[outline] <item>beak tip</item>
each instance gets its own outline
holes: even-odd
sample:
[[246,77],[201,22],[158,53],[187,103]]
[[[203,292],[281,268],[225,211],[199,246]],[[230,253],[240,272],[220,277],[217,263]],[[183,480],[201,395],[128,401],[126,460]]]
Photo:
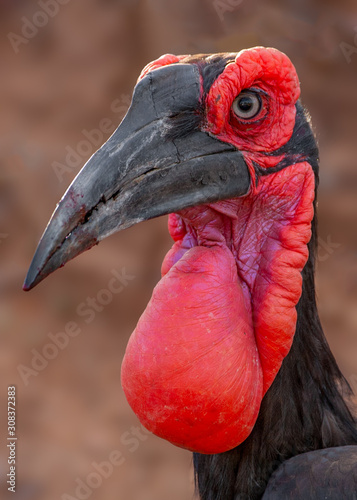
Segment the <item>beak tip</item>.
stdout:
[[36,273],[34,276],[30,269],[28,272],[23,284],[23,288],[22,286],[23,291],[29,291],[36,286],[39,281],[39,273]]
[[45,274],[44,276],[41,267],[42,266],[34,265],[34,260],[36,259],[33,259],[33,261],[30,266],[29,268],[22,287],[23,291],[29,291],[32,289],[43,280],[46,276]]

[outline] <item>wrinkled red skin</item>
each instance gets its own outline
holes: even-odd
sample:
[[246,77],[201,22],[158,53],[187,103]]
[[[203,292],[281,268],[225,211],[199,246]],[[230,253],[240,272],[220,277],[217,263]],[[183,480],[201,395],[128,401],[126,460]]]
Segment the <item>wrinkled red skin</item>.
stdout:
[[[292,343],[296,325],[296,305],[301,294],[302,281],[301,273],[308,256],[307,244],[311,236],[311,222],[313,215],[314,175],[309,164],[302,162],[260,178],[256,187],[252,160],[267,169],[280,160],[267,161],[260,152],[272,151],[286,142],[291,136],[294,124],[295,102],[299,94],[296,73],[288,58],[274,49],[256,48],[239,53],[235,64],[230,64],[214,83],[207,98],[207,119],[205,130],[222,140],[235,144],[243,153],[253,178],[250,193],[244,197],[187,209],[169,216],[169,231],[175,242],[162,264],[162,278],[154,290],[150,301],[129,341],[122,367],[122,384],[129,403],[145,427],[154,433],[181,447],[202,453],[217,453],[226,451],[238,445],[248,437],[256,421],[263,396],[272,383]],[[231,104],[241,88],[263,88],[271,96],[268,108],[256,123],[238,123],[230,111]]]

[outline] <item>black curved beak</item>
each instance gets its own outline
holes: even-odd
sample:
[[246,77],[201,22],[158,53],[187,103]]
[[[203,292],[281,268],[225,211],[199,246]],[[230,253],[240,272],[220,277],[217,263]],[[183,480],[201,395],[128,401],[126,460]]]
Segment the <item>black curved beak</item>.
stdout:
[[235,148],[212,137],[198,129],[200,102],[200,75],[197,67],[193,65],[175,64],[151,72],[136,85],[131,105],[126,116],[109,140],[90,158],[69,187],[57,206],[39,243],[24,283],[24,290],[30,290],[47,276],[73,258],[113,233],[143,221],[189,207],[244,195],[248,193],[250,186],[250,175],[241,153]]

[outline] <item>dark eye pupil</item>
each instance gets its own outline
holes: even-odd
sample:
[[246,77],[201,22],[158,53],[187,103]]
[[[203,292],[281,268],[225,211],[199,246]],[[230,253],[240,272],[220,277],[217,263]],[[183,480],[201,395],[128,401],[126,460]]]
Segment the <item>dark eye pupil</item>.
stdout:
[[253,106],[253,102],[251,97],[245,96],[239,100],[239,107],[242,111],[246,112],[250,110]]
[[258,115],[262,107],[262,102],[260,97],[258,93],[254,91],[248,90],[243,90],[235,99],[232,104],[232,109],[234,113],[239,119],[246,120],[250,120]]

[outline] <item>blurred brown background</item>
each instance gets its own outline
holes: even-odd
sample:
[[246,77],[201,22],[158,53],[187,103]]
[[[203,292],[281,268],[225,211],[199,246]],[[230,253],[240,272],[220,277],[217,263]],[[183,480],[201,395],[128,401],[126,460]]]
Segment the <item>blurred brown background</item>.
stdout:
[[[125,400],[120,384],[120,367],[126,343],[159,278],[161,261],[170,246],[165,217],[116,234],[66,266],[27,295],[20,289],[34,250],[55,205],[91,151],[85,148],[83,130],[98,129],[104,118],[117,125],[125,112],[137,77],[144,64],[166,52],[181,54],[204,52],[233,51],[256,45],[274,46],[287,53],[296,65],[302,85],[302,98],[312,114],[321,150],[320,242],[317,280],[320,310],[327,337],[342,369],[357,391],[357,134],[357,9],[355,0],[343,1],[179,0],[43,0],[52,15],[44,15],[44,6],[29,0],[0,0],[0,291],[1,369],[0,412],[0,498],[7,498],[6,395],[8,384],[17,386],[17,490],[15,498],[23,500],[72,499],[79,480],[91,483],[91,490],[77,491],[77,497],[106,500],[184,500],[193,498],[191,455],[153,436],[132,438],[138,423]],[[89,297],[102,297],[115,268],[136,277],[100,311],[96,311],[91,322],[78,315],[77,307]],[[42,370],[20,377],[19,365],[30,367],[35,352],[42,352],[51,341],[49,334],[61,333],[71,320],[82,330],[64,349],[45,351],[52,358]],[[107,461],[113,450],[119,450],[123,459],[106,478],[96,475],[93,463]],[[72,166],[65,161],[69,148],[81,152]]]

